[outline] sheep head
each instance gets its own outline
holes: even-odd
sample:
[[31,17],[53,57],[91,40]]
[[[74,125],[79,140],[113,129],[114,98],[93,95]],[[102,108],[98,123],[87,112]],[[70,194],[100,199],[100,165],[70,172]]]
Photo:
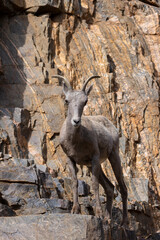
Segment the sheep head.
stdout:
[[65,101],[68,106],[68,113],[67,118],[68,116],[71,121],[71,123],[74,127],[78,128],[80,126],[81,122],[81,118],[83,111],[84,107],[87,103],[88,99],[88,96],[91,91],[93,87],[93,85],[92,85],[87,88],[86,88],[88,83],[94,78],[100,78],[100,76],[95,76],[95,75],[90,77],[85,81],[81,90],[73,90],[68,80],[62,76],[58,75],[52,77],[61,78],[63,81],[63,91],[65,95]]

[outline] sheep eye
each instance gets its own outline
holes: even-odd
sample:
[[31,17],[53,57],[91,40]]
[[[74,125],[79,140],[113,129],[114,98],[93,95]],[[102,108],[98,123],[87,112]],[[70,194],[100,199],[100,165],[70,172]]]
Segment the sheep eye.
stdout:
[[86,100],[85,102],[85,106],[87,104],[88,100]]
[[65,99],[65,102],[68,106],[68,102],[69,103],[67,99]]

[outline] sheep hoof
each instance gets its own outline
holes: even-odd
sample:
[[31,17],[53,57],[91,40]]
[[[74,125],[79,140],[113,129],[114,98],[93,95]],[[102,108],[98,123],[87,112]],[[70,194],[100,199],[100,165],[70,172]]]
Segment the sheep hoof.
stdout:
[[104,217],[103,216],[103,213],[101,207],[96,207],[96,216],[100,218]]
[[121,227],[125,227],[124,228],[128,227],[129,223],[128,217],[126,217],[122,220],[121,225]]
[[105,215],[104,220],[105,224],[107,222],[109,226],[111,226],[112,220],[110,217],[106,217]]
[[72,208],[72,209],[71,213],[74,214],[79,214],[80,212],[80,205],[78,204],[74,204]]

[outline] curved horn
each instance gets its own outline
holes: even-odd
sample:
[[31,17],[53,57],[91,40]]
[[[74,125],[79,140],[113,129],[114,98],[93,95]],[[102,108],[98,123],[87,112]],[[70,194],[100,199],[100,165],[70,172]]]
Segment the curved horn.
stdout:
[[64,83],[66,84],[69,89],[73,89],[72,88],[69,81],[67,81],[69,80],[64,77],[60,75],[55,75],[51,77],[54,78],[59,78],[63,79]]
[[85,81],[84,85],[83,83],[82,91],[85,91],[87,85],[90,80],[94,78],[100,78],[100,76],[94,75],[90,77]]

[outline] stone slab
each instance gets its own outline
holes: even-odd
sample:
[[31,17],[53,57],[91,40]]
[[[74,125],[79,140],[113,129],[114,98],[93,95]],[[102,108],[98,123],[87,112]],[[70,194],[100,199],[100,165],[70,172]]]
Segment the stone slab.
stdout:
[[4,217],[0,218],[0,240],[16,240],[14,239],[22,240],[26,240],[30,239],[35,240],[63,240],[61,239],[68,240],[79,240],[83,239],[93,240],[91,239],[98,240],[102,239],[102,231],[101,222],[96,217],[90,216],[75,215],[67,214],[53,214],[49,215],[40,215],[42,216],[36,215],[29,216],[9,217]]
[[33,184],[37,183],[37,176],[35,170],[31,167],[14,167],[10,168],[4,167],[2,168],[0,168],[0,181],[3,182],[15,182],[35,183]]

